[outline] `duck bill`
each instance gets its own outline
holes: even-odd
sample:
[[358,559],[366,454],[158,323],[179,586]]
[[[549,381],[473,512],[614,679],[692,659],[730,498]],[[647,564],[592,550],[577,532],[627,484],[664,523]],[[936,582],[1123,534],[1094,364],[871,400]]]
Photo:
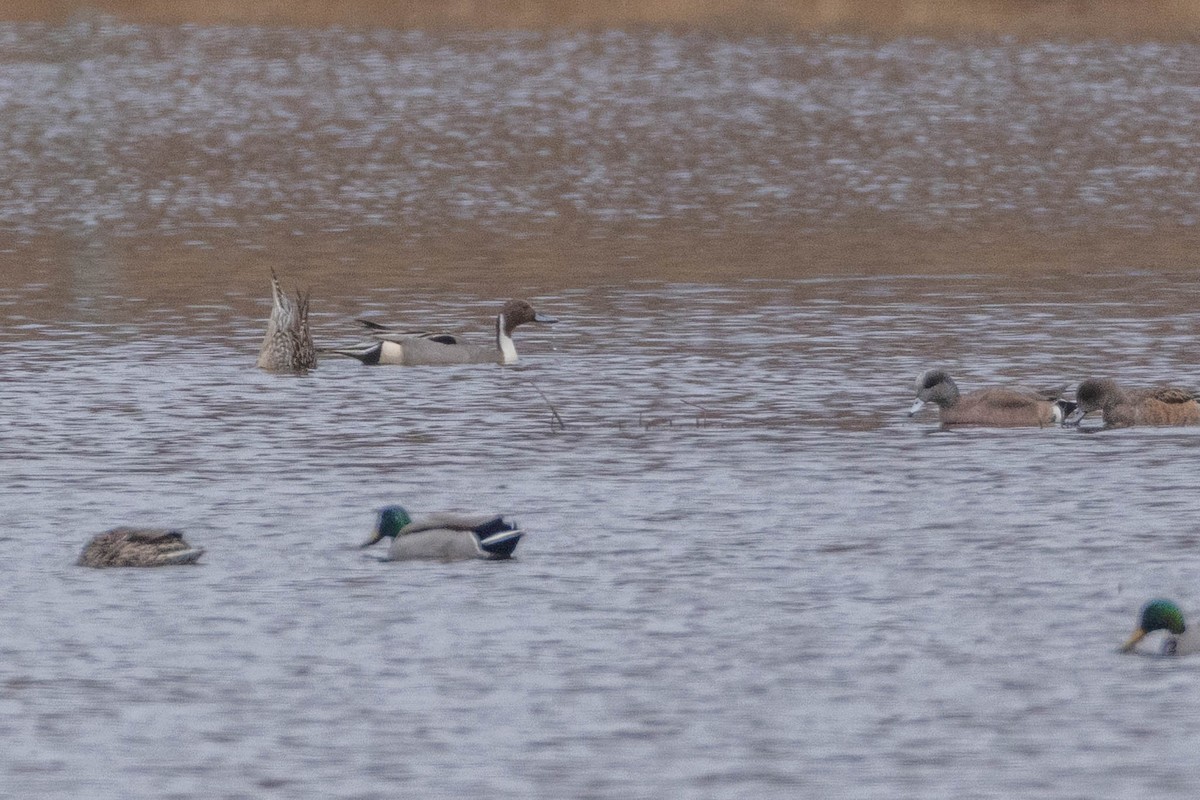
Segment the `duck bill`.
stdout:
[[556,318],[548,316],[535,312],[533,320],[534,322],[544,324],[553,324],[560,321]]
[[1063,422],[1063,426],[1078,426],[1087,412],[1080,407],[1076,407],[1071,413],[1067,415]]
[[925,401],[921,399],[917,399],[914,403],[910,408],[908,412],[908,416],[913,416],[925,405]]
[[380,541],[384,537],[377,525],[372,532],[371,538],[360,545],[360,548],[366,548]]
[[1135,647],[1147,634],[1143,629],[1138,628],[1125,643],[1121,648],[1119,652],[1126,653],[1131,652]]

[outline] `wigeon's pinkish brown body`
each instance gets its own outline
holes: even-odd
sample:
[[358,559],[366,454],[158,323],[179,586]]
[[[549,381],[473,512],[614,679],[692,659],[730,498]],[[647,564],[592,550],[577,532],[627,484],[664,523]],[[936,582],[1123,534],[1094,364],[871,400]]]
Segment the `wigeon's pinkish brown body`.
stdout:
[[1197,401],[1197,394],[1190,390],[1176,387],[1162,386],[1150,389],[1123,389],[1112,379],[1091,378],[1082,382],[1076,392],[1077,409],[1067,419],[1067,424],[1077,424],[1087,414],[1098,410],[1102,412],[1105,427],[1156,426],[1179,426],[1200,425],[1200,405]]
[[917,398],[909,412],[910,417],[928,402],[938,405],[942,426],[1033,427],[1042,427],[1061,424],[1075,405],[1060,398],[1061,391],[1053,390],[1043,392],[1029,389],[1002,387],[989,387],[962,394],[949,374],[942,370],[928,370],[917,379],[915,389]]

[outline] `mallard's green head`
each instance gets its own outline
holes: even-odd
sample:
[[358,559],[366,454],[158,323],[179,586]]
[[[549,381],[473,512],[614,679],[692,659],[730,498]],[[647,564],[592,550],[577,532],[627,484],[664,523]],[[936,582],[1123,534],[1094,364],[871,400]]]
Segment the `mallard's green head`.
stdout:
[[375,528],[370,539],[361,546],[366,547],[374,544],[385,537],[395,537],[407,525],[411,523],[412,519],[403,507],[397,505],[386,507],[380,510]]
[[1143,607],[1140,614],[1138,628],[1121,649],[1125,652],[1130,651],[1143,637],[1152,632],[1163,628],[1173,634],[1181,634],[1185,632],[1185,627],[1182,612],[1174,602],[1163,599],[1156,599],[1148,602]]
[[1147,633],[1160,629],[1165,629],[1174,634],[1182,634],[1185,630],[1185,626],[1182,613],[1178,606],[1170,600],[1157,599],[1149,602],[1143,607],[1140,618],[1140,627]]

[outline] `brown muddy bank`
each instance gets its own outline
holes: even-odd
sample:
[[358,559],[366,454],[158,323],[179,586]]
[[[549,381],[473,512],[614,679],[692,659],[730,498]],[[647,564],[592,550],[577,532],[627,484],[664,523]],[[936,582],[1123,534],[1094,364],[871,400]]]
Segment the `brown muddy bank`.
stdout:
[[[646,281],[719,284],[747,280],[845,278],[904,275],[960,278],[966,275],[1008,276],[1017,284],[1051,275],[1065,286],[1083,284],[1097,276],[1132,272],[1191,273],[1200,243],[1200,231],[1183,228],[1145,232],[1104,230],[1054,234],[999,227],[916,231],[907,227],[878,224],[806,232],[763,224],[715,237],[699,236],[691,226],[648,228],[640,232],[607,230],[545,233],[515,239],[464,229],[428,238],[398,231],[370,233],[257,234],[251,238],[143,237],[91,241],[64,237],[0,240],[0,283],[14,287],[34,281],[56,287],[55,296],[75,294],[100,271],[106,292],[161,302],[196,304],[230,293],[256,298],[263,295],[271,268],[282,271],[290,287],[315,289],[320,306],[365,287],[404,288],[415,293],[456,290],[485,297],[536,296],[594,286],[626,286]],[[25,312],[38,319],[37,309],[26,307]]]
[[683,282],[877,275],[1079,275],[1190,269],[1200,236],[1200,183],[1196,171],[1195,45],[1187,44],[901,38],[886,43],[864,36],[743,36],[701,31],[408,32],[125,25],[101,16],[59,26],[0,25],[5,110],[0,129],[7,180],[0,182],[0,273],[11,285],[81,281],[127,296],[173,295],[196,303],[229,290],[260,297],[272,265],[301,286],[472,287],[482,295],[508,296],[647,280]]
[[1200,3],[1193,0],[945,0],[802,0],[798,2],[760,2],[756,0],[645,0],[598,3],[579,0],[351,0],[334,4],[321,0],[174,0],[168,4],[151,0],[13,0],[0,9],[0,20],[63,22],[74,14],[97,11],[137,22],[173,25],[188,22],[203,24],[276,25],[319,28],[332,26],[439,29],[543,29],[569,27],[606,28],[639,26],[702,27],[730,30],[811,31],[856,31],[882,35],[975,33],[1130,38],[1193,38],[1200,32]]

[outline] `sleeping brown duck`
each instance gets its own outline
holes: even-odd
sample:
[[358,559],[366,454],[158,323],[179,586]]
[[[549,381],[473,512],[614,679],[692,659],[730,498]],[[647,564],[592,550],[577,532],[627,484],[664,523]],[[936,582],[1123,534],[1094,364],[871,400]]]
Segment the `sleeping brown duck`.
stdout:
[[143,567],[194,564],[204,553],[203,549],[190,546],[178,531],[124,527],[118,527],[94,537],[83,550],[76,564],[91,567]]

